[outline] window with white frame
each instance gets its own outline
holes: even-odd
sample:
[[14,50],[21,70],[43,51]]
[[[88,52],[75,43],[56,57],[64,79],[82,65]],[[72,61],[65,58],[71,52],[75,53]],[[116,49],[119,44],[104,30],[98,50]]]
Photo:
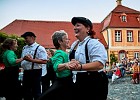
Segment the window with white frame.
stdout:
[[133,42],[133,31],[127,31],[127,42]]
[[139,17],[136,17],[139,23],[140,23],[140,15],[137,16]]
[[134,56],[135,58],[139,58],[139,54],[140,54],[139,52],[134,52]]
[[120,16],[121,22],[127,22],[127,17],[126,13],[122,13]]
[[115,41],[117,42],[121,42],[122,40],[122,34],[121,30],[115,30]]
[[127,22],[126,15],[122,15],[122,22]]

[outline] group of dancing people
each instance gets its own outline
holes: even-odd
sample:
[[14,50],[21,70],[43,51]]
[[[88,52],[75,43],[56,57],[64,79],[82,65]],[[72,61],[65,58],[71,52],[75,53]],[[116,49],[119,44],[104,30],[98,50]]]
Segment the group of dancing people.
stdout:
[[[74,27],[75,36],[77,40],[73,42],[71,46],[69,44],[69,40],[67,32],[60,30],[61,31],[56,31],[52,34],[52,38],[53,44],[56,50],[52,57],[47,57],[48,55],[44,47],[39,44],[35,42],[36,36],[33,32],[26,32],[20,36],[24,38],[27,45],[24,46],[22,51],[21,58],[18,59],[14,52],[17,47],[17,42],[15,39],[9,46],[8,40],[5,40],[2,46],[5,50],[3,54],[3,61],[5,64],[8,74],[10,71],[9,77],[7,86],[11,88],[5,100],[19,100],[17,93],[12,92],[16,87],[16,77],[11,73],[16,73],[17,69],[19,64],[24,70],[22,86],[23,84],[23,96],[24,100],[54,100],[59,99],[63,100],[76,98],[81,99],[86,98],[87,100],[92,98],[95,100],[106,100],[108,93],[108,79],[106,75],[102,70],[105,64],[108,59],[106,50],[103,44],[99,40],[94,38],[95,33],[93,30],[93,25],[91,21],[87,18],[83,17],[73,17],[71,21]],[[41,83],[40,81],[42,77],[42,65],[46,65],[48,69],[51,64],[56,75],[53,81],[51,86],[42,92],[41,91]],[[73,72],[76,77],[76,81],[73,83]],[[69,47],[71,51],[67,52],[67,50]],[[11,78],[13,75],[13,79]],[[14,85],[13,86],[8,85]]]

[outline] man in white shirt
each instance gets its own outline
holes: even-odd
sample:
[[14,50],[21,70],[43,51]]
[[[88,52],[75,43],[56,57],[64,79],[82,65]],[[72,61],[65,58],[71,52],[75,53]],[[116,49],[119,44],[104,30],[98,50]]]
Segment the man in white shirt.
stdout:
[[[23,47],[21,58],[22,57],[24,57],[25,60],[21,62],[21,65],[24,70],[23,81],[23,88],[24,92],[23,97],[24,95],[24,100],[37,100],[37,99],[41,94],[41,83],[42,69],[42,65],[45,64],[46,64],[47,60],[47,53],[44,47],[35,42],[36,37],[34,33],[32,32],[26,32],[20,36],[24,38],[26,43],[28,44]],[[36,50],[36,54],[35,52]]]

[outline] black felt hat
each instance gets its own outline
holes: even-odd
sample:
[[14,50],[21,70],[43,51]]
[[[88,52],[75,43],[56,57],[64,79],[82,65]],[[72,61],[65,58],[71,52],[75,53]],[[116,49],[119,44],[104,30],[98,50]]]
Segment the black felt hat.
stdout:
[[91,30],[93,27],[92,22],[88,19],[84,17],[73,17],[71,21],[71,22],[74,26],[77,22],[84,24],[85,26],[85,24],[89,26],[90,26]]
[[25,32],[25,33],[20,36],[24,38],[26,38],[24,37],[31,36],[36,37],[34,33],[32,32]]

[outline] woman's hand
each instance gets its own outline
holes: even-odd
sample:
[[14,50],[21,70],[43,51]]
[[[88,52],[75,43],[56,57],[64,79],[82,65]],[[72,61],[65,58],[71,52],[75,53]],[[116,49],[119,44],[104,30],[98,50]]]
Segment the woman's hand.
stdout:
[[72,59],[69,63],[68,61],[67,68],[67,69],[74,70],[80,70],[81,69],[81,65],[79,61],[77,61],[74,59]]
[[32,56],[30,55],[26,55],[26,57],[25,55],[23,59],[28,61],[32,61]]

